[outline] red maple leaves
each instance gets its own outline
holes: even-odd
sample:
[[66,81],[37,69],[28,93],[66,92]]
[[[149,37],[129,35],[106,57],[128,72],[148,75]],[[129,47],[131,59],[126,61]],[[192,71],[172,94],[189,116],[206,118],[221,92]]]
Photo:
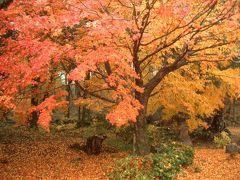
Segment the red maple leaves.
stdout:
[[[101,76],[102,87],[108,87],[113,92],[112,99],[108,100],[114,104],[106,118],[113,124],[122,125],[130,121],[135,122],[140,110],[144,106],[135,98],[135,94],[139,92],[143,93],[144,87],[137,86],[135,82],[139,79],[143,80],[142,74],[136,70],[143,67],[137,67],[133,60],[139,60],[139,56],[147,54],[147,58],[154,48],[159,49],[162,44],[157,43],[159,39],[151,41],[160,33],[165,33],[169,24],[172,25],[169,30],[172,32],[162,37],[166,37],[173,32],[174,28],[179,29],[189,26],[179,26],[188,20],[184,19],[187,15],[191,16],[193,6],[187,0],[163,2],[149,1],[147,5],[138,1],[112,1],[102,0],[98,1],[84,0],[85,1],[71,0],[68,1],[60,0],[53,1],[49,0],[24,0],[20,1],[15,1],[9,6],[7,10],[0,10],[1,15],[0,20],[0,35],[1,39],[0,44],[0,70],[1,74],[0,87],[0,91],[5,95],[1,97],[5,104],[9,104],[8,108],[13,108],[16,103],[14,99],[18,96],[26,98],[33,97],[32,86],[51,91],[51,95],[42,102],[37,108],[40,113],[39,124],[47,130],[51,119],[51,113],[53,109],[62,105],[56,99],[56,91],[54,91],[54,77],[59,77],[59,73],[63,70],[67,72],[70,80],[81,84],[85,79],[87,73],[92,72],[97,77]],[[153,28],[156,32],[143,32],[152,21],[159,21],[159,29]],[[97,93],[81,88],[94,98],[99,98],[102,94]],[[216,5],[216,0],[198,2],[212,6]],[[70,32],[72,27],[82,35],[77,36]],[[69,37],[64,36],[64,30],[67,30],[70,35]],[[185,36],[186,31],[179,35],[179,39]],[[151,45],[143,51],[140,47]],[[151,15],[152,17],[151,21],[147,21]],[[61,36],[65,37],[60,40],[58,38]],[[178,38],[173,43],[178,42]],[[39,81],[34,80],[39,77]],[[106,97],[100,99],[106,99]]]

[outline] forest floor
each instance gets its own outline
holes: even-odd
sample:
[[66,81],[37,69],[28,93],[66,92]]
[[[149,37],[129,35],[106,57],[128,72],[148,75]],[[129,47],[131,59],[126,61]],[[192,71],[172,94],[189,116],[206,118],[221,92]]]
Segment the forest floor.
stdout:
[[237,155],[234,159],[230,158],[228,154],[225,153],[223,149],[198,148],[195,148],[195,157],[193,165],[190,166],[183,170],[179,175],[179,176],[178,180],[239,180],[240,178],[240,155]]
[[[224,149],[219,149],[207,147],[195,147],[195,156],[193,165],[190,166],[184,169],[179,175],[179,176],[178,180],[240,180],[240,154],[239,154],[234,158],[229,158],[231,157],[227,154],[226,154]],[[232,135],[232,142],[239,144],[240,144],[240,128],[238,127],[230,127],[232,128],[227,128],[231,131]]]
[[[121,152],[105,144],[103,151],[99,156],[88,156],[82,151],[77,151],[70,148],[70,145],[77,143],[83,145],[84,143],[83,137],[78,134],[71,134],[67,136],[47,134],[40,135],[38,133],[24,130],[18,130],[13,134],[11,130],[7,132],[0,129],[0,180],[16,180],[21,179],[28,180],[41,179],[46,180],[57,179],[82,180],[107,179],[107,173],[113,169],[114,165],[114,159],[124,157],[127,152]],[[194,164],[184,169],[179,175],[177,179],[180,180],[192,180],[196,179],[201,180],[240,180],[240,155],[237,155],[234,159],[230,159],[223,149],[216,149],[196,147]]]
[[114,159],[124,157],[126,153],[118,151],[104,144],[103,151],[100,155],[96,156],[95,155],[89,156],[81,150],[72,149],[70,146],[77,143],[77,144],[84,145],[84,139],[80,133],[76,134],[52,134],[40,133],[23,129],[13,130],[9,128],[5,129],[0,129],[0,180],[33,180],[37,179],[48,180],[61,180],[65,179],[74,180],[80,179],[86,180],[103,179],[107,179],[107,172],[110,172],[114,165]]

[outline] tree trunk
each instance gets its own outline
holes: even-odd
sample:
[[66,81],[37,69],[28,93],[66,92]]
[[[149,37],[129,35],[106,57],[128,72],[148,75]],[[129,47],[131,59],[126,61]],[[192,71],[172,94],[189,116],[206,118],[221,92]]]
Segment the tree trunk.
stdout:
[[[31,115],[31,118],[29,122],[31,128],[39,129],[38,128],[38,124],[37,124],[39,117],[39,112],[33,111]],[[37,99],[39,98],[32,97],[31,100],[31,106],[38,106],[41,102],[45,101],[46,98],[49,97],[49,94],[47,93],[46,92],[41,100]]]
[[81,122],[82,120],[82,125],[84,126],[87,120],[87,110],[85,106],[83,106],[82,109],[82,117]]
[[234,97],[233,102],[233,108],[232,106],[233,110],[233,122],[236,123],[237,122],[236,111],[236,99]]
[[68,119],[69,120],[71,112],[71,104],[72,106],[71,97],[71,88],[70,84],[67,84],[66,86],[66,90],[68,93],[67,97],[66,95],[66,99],[68,102],[68,107],[66,116]]
[[79,104],[78,109],[78,118],[76,126],[76,128],[80,128],[81,126],[81,106]]
[[146,116],[147,102],[148,98],[143,96],[145,95],[136,93],[136,97],[141,103],[144,107],[139,113],[139,115],[135,124],[135,131],[133,141],[134,141],[133,144],[134,148],[133,150],[135,154],[140,155],[146,155],[150,153],[150,147],[147,130],[147,121]]
[[135,124],[134,144],[134,153],[138,155],[145,155],[150,153],[150,147],[148,137],[147,130],[147,126],[146,117],[144,113],[142,112],[140,112],[139,117],[138,115],[137,122]]
[[[78,115],[78,119],[77,123],[76,128],[80,128],[82,126],[86,125],[89,121],[89,114],[90,112],[84,104],[83,106],[79,106]],[[82,96],[84,99],[88,97],[87,96],[86,92],[83,92],[83,94],[81,94],[81,91],[79,87],[77,86],[76,85],[77,90],[77,94],[76,92],[78,98]],[[87,73],[87,75],[85,79],[86,80],[90,80],[90,73]]]
[[189,129],[185,121],[181,121],[179,125],[180,130],[179,134],[179,138],[182,143],[189,146],[193,146],[193,145],[192,141],[188,132]]
[[[80,128],[82,125],[82,106],[80,105],[78,105],[78,117],[76,125],[76,128]],[[78,87],[76,83],[74,84],[76,84],[75,87],[75,93],[77,98],[79,98],[83,95],[81,95],[81,91],[79,87]]]
[[77,123],[76,128],[79,128],[84,126],[88,124],[89,122],[89,113],[90,113],[88,109],[84,106],[79,106],[78,111],[78,119]]
[[[31,128],[36,128],[36,130],[38,126],[37,123],[39,115],[39,113],[35,111],[33,111],[31,115],[31,118],[29,122]],[[31,106],[37,106],[38,104],[38,100],[35,98],[31,98]]]

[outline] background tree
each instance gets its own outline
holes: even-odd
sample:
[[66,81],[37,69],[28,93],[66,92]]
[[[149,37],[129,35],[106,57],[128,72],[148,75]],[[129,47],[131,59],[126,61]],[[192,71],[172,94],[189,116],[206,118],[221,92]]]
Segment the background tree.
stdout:
[[190,116],[188,122],[191,132],[195,129],[200,125],[207,127],[202,118],[199,117],[210,117],[214,115],[216,109],[224,108],[226,101],[226,97],[236,97],[239,92],[239,70],[234,70],[230,68],[223,70],[217,69],[219,70],[214,71],[206,69],[204,63],[199,64],[193,64],[171,74],[163,80],[162,85],[160,85],[155,89],[153,94],[149,102],[149,107],[148,114],[153,114],[157,111],[159,107],[163,106],[163,114],[158,121],[165,121],[172,119],[170,118],[179,112],[184,112]]

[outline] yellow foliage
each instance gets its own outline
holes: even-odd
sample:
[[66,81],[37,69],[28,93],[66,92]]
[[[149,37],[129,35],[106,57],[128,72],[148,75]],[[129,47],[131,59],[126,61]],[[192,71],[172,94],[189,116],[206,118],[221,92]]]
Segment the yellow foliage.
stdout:
[[205,128],[206,129],[209,127],[207,123],[199,119],[189,119],[188,121],[187,119],[187,124],[189,128],[189,132],[192,132],[196,129],[201,126]]
[[171,117],[179,112],[183,112],[190,115],[190,119],[188,120],[189,130],[192,131],[199,126],[207,127],[206,123],[196,118],[200,115],[211,116],[216,108],[218,109],[224,106],[224,101],[226,96],[235,97],[239,94],[240,90],[239,86],[240,82],[240,78],[238,77],[240,73],[240,69],[229,69],[222,71],[218,69],[213,65],[209,63],[205,63],[200,66],[201,70],[199,73],[199,66],[195,65],[190,65],[172,73],[164,79],[162,83],[156,88],[154,94],[150,99],[148,106],[148,114],[152,114],[161,106],[165,107],[163,110],[164,114],[163,119],[167,120],[171,119]]

